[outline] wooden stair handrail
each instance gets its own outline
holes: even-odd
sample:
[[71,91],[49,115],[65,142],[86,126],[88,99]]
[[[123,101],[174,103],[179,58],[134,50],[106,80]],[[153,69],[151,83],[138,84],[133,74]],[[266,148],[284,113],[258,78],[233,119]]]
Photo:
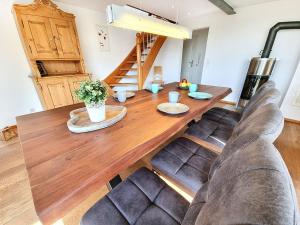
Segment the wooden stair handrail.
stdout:
[[[166,37],[162,36],[158,36],[141,32],[143,33],[137,33],[136,38],[136,44],[127,56],[112,73],[103,80],[108,84],[115,84],[119,82],[124,75],[124,79],[128,71],[132,70],[132,67],[136,62],[137,66],[137,80],[138,89],[141,90],[155,60],[157,56],[159,51],[166,39]],[[148,39],[150,37],[150,42],[154,41],[153,46],[149,48],[148,44],[150,43]],[[150,49],[149,54],[142,53],[146,49]],[[142,62],[142,55],[147,55],[145,60]],[[157,37],[155,41],[151,37]],[[126,68],[123,67],[126,66]]]

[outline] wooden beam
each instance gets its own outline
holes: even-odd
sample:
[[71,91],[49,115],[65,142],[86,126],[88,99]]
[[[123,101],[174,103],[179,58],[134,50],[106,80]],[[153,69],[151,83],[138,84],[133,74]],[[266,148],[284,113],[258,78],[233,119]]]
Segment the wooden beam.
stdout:
[[228,15],[233,15],[237,13],[234,10],[228,3],[223,0],[209,0],[209,1],[224,12]]

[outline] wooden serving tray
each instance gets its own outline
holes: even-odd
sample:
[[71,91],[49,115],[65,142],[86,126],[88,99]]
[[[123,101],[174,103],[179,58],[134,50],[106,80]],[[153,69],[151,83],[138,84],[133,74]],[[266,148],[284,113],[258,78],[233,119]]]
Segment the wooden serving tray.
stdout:
[[127,112],[127,108],[123,106],[106,105],[106,119],[100,122],[91,122],[87,111],[85,107],[74,110],[70,112],[70,116],[71,118],[67,123],[68,128],[71,132],[78,133],[82,133],[89,132],[105,128],[110,126],[114,124],[123,119]]

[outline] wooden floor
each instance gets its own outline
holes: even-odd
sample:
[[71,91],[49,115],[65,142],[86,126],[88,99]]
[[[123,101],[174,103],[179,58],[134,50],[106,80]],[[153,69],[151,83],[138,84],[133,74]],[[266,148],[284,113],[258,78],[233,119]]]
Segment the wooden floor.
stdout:
[[[0,225],[38,225],[40,223],[34,209],[26,171],[20,145],[17,139],[6,143],[0,142]],[[292,177],[297,192],[299,205],[300,203],[300,124],[297,124],[286,122],[283,132],[276,142],[275,144],[280,151],[286,163]],[[91,196],[82,204],[73,210],[64,218],[56,223],[58,225],[79,225],[80,219],[86,210],[92,206],[95,202],[108,192],[108,190],[105,186]],[[122,178],[124,178],[139,167],[144,166],[150,167],[149,161],[154,153],[152,153],[121,174]]]
[[280,152],[287,166],[293,181],[296,191],[298,200],[298,204],[300,207],[300,124],[297,124],[289,122],[285,122],[285,126],[283,131],[279,138],[276,140],[275,145]]

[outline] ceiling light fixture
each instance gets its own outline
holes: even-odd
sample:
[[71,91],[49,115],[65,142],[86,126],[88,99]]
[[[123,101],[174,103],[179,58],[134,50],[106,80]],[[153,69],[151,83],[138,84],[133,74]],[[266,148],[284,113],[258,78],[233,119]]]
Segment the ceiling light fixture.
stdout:
[[129,29],[141,32],[145,32],[160,35],[174,38],[183,39],[192,39],[192,30],[186,27],[175,24],[170,22],[163,19],[154,18],[153,15],[157,17],[156,15],[137,9],[133,8],[129,6],[121,6],[113,4],[108,6],[107,7],[107,19],[109,24],[113,26],[122,28]]

